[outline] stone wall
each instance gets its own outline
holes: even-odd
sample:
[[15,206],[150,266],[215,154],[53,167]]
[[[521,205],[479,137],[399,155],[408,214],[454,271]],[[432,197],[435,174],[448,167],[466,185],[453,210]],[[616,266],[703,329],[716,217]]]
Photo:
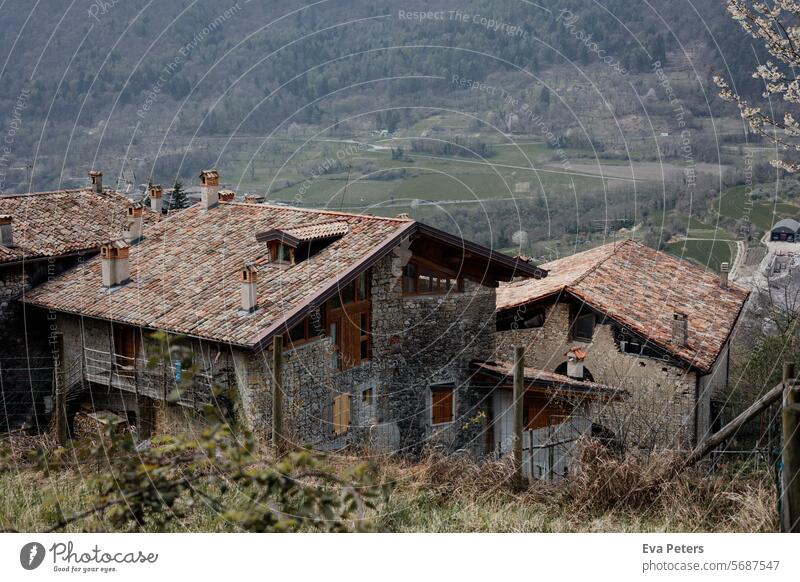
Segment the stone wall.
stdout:
[[27,289],[51,275],[58,274],[75,261],[70,259],[52,259],[16,265],[0,266],[0,357],[0,380],[3,390],[0,400],[0,432],[25,425],[34,431],[46,429],[49,419],[53,372],[52,365],[52,353],[48,345],[49,329],[46,313],[39,310],[25,307],[19,300]]
[[[494,350],[495,290],[466,281],[464,293],[436,296],[404,297],[402,291],[402,268],[405,260],[398,254],[391,254],[372,267],[372,359],[361,365],[341,372],[332,366],[332,339],[324,337],[286,352],[284,356],[284,402],[287,436],[295,442],[330,447],[352,444],[374,444],[378,427],[396,426],[400,434],[399,446],[403,452],[414,453],[433,440],[449,447],[473,447],[479,452],[483,452],[482,425],[485,421],[482,399],[470,389],[468,366],[472,359],[489,357]],[[247,410],[244,414],[252,419],[257,434],[268,435],[271,428],[271,351],[249,357],[241,366],[245,371],[239,380]],[[455,385],[456,415],[451,427],[438,428],[435,435],[430,423],[430,385],[450,382]],[[351,396],[351,428],[343,435],[334,438],[331,418],[333,399],[344,392]],[[363,398],[366,389],[372,389],[372,401]]]
[[569,340],[570,314],[569,302],[563,301],[548,307],[544,325],[539,328],[497,332],[497,359],[512,360],[514,346],[523,345],[526,349],[526,365],[554,372],[558,366],[566,361],[565,353],[572,347],[581,347],[587,351],[585,366],[596,382],[627,390],[629,394],[621,403],[610,405],[597,405],[592,408],[597,420],[613,432],[626,446],[647,448],[683,448],[691,445],[695,437],[695,411],[697,383],[697,373],[668,361],[624,353],[619,350],[614,340],[613,325],[608,323],[596,324],[592,342]]
[[[340,372],[333,364],[333,340],[325,336],[284,352],[284,422],[287,438],[298,444],[327,447],[372,443],[378,426],[390,427],[389,433],[399,429],[401,450],[414,453],[432,441],[453,448],[468,448],[482,454],[486,411],[483,397],[472,389],[469,380],[469,363],[474,359],[487,359],[494,351],[495,289],[466,281],[463,293],[433,296],[403,296],[402,286],[403,253],[392,253],[374,265],[372,273],[372,356],[369,362]],[[236,418],[262,441],[270,439],[273,384],[271,350],[255,353],[206,342],[192,342],[195,359],[205,368],[212,368],[215,382],[224,386],[237,386]],[[108,353],[114,350],[111,323],[59,314],[58,327],[64,332],[66,367],[83,358],[85,349]],[[124,386],[124,380],[111,380],[108,388],[94,382],[92,392],[124,389],[148,398],[162,398],[171,391],[173,381],[170,371],[158,373],[143,366],[150,353],[146,337],[142,338],[143,352],[130,383]],[[455,385],[455,421],[449,426],[432,428],[430,421],[430,385],[446,383]],[[332,401],[342,393],[350,394],[351,426],[345,434],[334,437],[332,427]],[[366,389],[372,389],[371,400],[363,396]]]

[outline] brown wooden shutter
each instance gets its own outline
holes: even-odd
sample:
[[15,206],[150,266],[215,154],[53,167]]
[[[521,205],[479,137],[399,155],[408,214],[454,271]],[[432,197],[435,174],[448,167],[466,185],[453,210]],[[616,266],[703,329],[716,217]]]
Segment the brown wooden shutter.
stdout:
[[334,434],[340,434],[346,432],[349,427],[351,418],[350,409],[350,394],[342,394],[333,399],[333,410],[332,421]]
[[439,424],[452,422],[453,418],[453,388],[438,388],[432,391],[432,424]]

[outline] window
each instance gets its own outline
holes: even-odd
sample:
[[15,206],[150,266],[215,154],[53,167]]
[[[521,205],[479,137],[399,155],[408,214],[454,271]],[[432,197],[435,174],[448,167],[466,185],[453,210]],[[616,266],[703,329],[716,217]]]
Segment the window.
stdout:
[[542,306],[538,307],[524,306],[514,309],[510,309],[503,313],[498,313],[496,324],[497,331],[504,331],[522,329],[531,329],[543,327],[546,320],[546,308]]
[[462,292],[464,288],[463,279],[439,272],[432,268],[420,266],[412,262],[404,267],[403,286],[404,294],[408,295],[427,294],[445,294],[449,292]]
[[453,407],[454,401],[454,386],[436,386],[431,388],[431,421],[432,425],[446,424],[452,422],[454,417]]
[[594,314],[588,313],[590,314],[579,314],[574,320],[572,328],[572,335],[574,339],[589,341],[592,339],[594,330],[595,320]]
[[294,262],[295,249],[285,244],[283,244],[278,241],[270,241],[268,245],[270,256],[272,262],[293,264]]
[[332,423],[333,429],[333,433],[336,435],[345,433],[349,428],[351,420],[350,411],[350,394],[342,394],[334,398],[333,403]]
[[363,390],[361,395],[362,401],[365,405],[370,406],[373,404],[373,388],[368,388]]
[[112,330],[114,342],[114,359],[115,365],[119,368],[133,368],[135,365],[135,361],[139,351],[138,346],[138,339],[137,329],[129,326],[114,324]]
[[284,335],[284,343],[289,348],[296,347],[319,336],[321,330],[307,317],[291,328]]

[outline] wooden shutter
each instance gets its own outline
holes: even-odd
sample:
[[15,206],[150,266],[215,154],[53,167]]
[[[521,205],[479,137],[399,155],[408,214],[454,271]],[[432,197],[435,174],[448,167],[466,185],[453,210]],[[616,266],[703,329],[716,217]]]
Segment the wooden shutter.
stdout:
[[440,424],[452,422],[453,418],[453,388],[437,388],[432,391],[432,424]]
[[333,399],[333,412],[332,421],[334,434],[340,434],[346,432],[349,427],[351,419],[350,404],[350,394],[342,394]]

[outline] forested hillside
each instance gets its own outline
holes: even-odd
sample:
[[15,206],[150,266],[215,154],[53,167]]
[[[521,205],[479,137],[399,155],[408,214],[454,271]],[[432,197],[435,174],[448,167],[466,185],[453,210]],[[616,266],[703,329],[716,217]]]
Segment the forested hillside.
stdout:
[[[711,69],[724,70],[747,92],[755,87],[749,75],[755,58],[752,50],[727,50],[746,42],[718,0],[694,0],[652,4],[646,0],[539,0],[474,0],[447,3],[323,0],[314,3],[234,2],[163,0],[156,2],[41,1],[33,3],[14,0],[0,4],[0,56],[3,60],[0,110],[13,120],[15,110],[25,131],[17,131],[6,155],[6,189],[21,178],[10,168],[33,163],[33,186],[55,186],[62,169],[110,154],[143,155],[136,147],[151,139],[164,145],[150,156],[164,160],[185,137],[265,134],[293,123],[338,127],[339,120],[379,107],[446,106],[465,89],[451,79],[486,80],[491,74],[504,73],[534,79],[547,70],[576,71],[609,59],[626,72],[648,72],[671,51],[679,53],[688,46],[702,47],[705,69],[695,71],[698,83],[706,83]],[[413,113],[404,109],[384,120],[390,128],[408,122]]]

